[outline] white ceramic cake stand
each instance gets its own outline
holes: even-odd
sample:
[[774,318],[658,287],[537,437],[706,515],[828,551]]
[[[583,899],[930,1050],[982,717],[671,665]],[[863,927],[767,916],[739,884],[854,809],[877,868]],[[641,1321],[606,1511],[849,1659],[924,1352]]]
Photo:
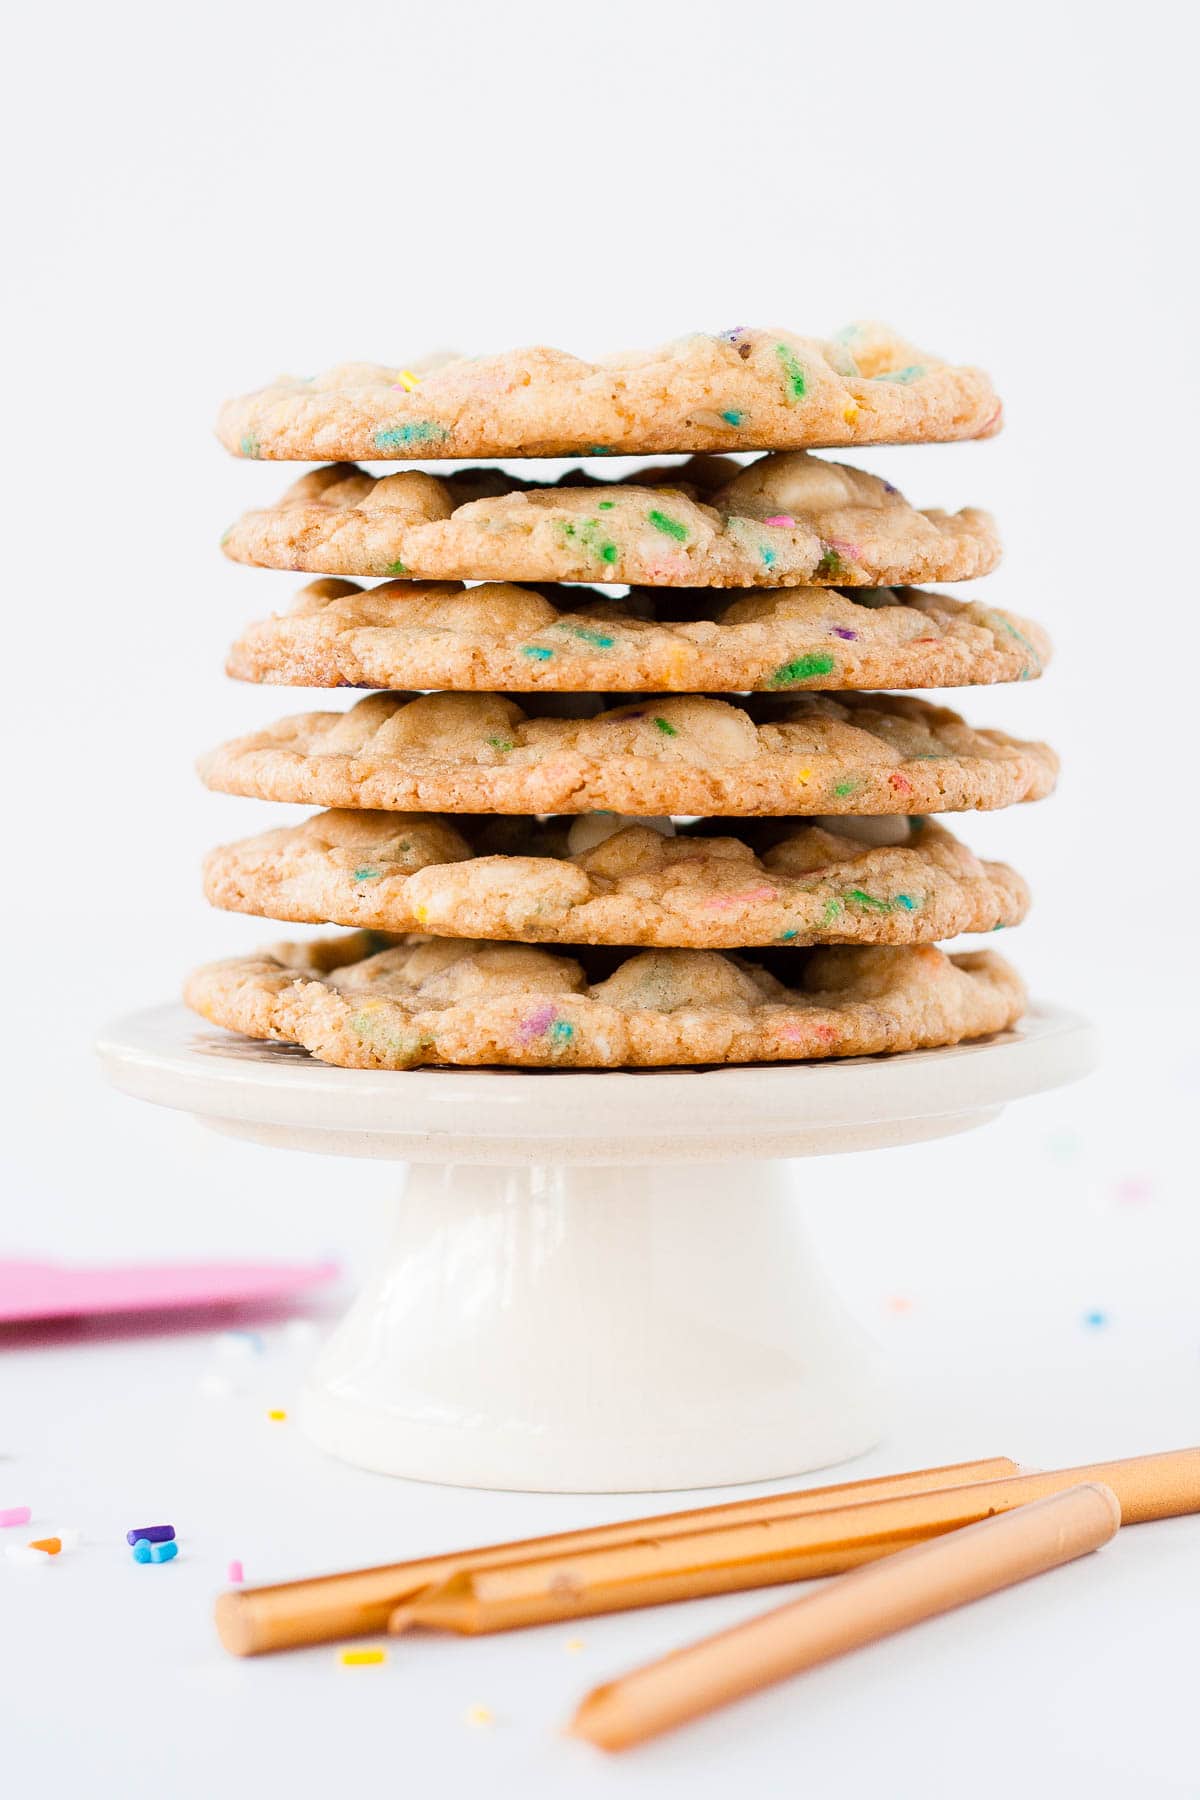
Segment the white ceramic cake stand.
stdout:
[[785,1159],[913,1143],[967,1130],[996,1116],[1007,1101],[1080,1077],[1094,1062],[1091,1029],[1066,1011],[1034,1006],[1018,1030],[975,1044],[899,1056],[806,1065],[632,1072],[457,1070],[370,1072],[330,1068],[289,1047],[260,1044],[211,1027],[171,1005],[122,1019],[97,1046],[108,1077],[126,1093],[194,1113],[213,1129],[268,1145],[409,1164],[393,1246],[316,1361],[301,1406],[303,1428],[327,1452],[376,1471],[463,1485],[546,1491],[634,1491],[741,1483],[794,1474],[857,1456],[879,1439],[883,1408],[878,1356],[814,1264],[800,1220],[801,1182]]

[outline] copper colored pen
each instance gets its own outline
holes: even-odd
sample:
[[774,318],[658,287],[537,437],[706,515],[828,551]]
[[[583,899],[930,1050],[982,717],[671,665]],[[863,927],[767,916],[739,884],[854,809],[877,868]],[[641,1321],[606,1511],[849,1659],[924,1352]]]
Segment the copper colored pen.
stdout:
[[1014,1509],[860,1568],[764,1615],[690,1645],[589,1692],[568,1727],[570,1733],[611,1751],[626,1748],[761,1688],[1095,1550],[1114,1537],[1122,1516],[1114,1492],[1100,1484],[1085,1484]]
[[1114,1491],[1126,1524],[1200,1510],[1200,1450],[1193,1449],[829,1508],[821,1511],[718,1526],[667,1536],[649,1529],[619,1545],[548,1555],[504,1566],[480,1564],[459,1570],[438,1586],[424,1589],[396,1610],[389,1629],[400,1632],[416,1625],[474,1635],[837,1574],[996,1514],[1084,1483],[1104,1483]]
[[215,1620],[222,1643],[233,1654],[247,1655],[384,1631],[397,1607],[420,1590],[440,1583],[463,1566],[487,1563],[492,1566],[605,1545],[617,1545],[652,1532],[659,1538],[716,1523],[727,1524],[803,1512],[992,1479],[1017,1473],[1018,1465],[1008,1458],[999,1457],[790,1492],[776,1493],[648,1518],[628,1520],[588,1528],[268,1586],[231,1590],[218,1597]]

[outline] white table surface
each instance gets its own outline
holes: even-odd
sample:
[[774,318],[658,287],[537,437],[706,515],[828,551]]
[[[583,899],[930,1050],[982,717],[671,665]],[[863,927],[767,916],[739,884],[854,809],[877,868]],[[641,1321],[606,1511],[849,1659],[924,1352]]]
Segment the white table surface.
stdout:
[[[1133,1528],[1097,1556],[789,1683],[642,1750],[611,1760],[559,1735],[575,1701],[590,1685],[677,1644],[764,1609],[786,1592],[746,1594],[474,1642],[430,1637],[395,1642],[383,1667],[342,1668],[332,1647],[239,1663],[218,1647],[209,1613],[230,1558],[242,1558],[248,1581],[265,1581],[652,1511],[655,1500],[491,1494],[402,1483],[328,1462],[267,1408],[292,1404],[310,1347],[284,1325],[264,1326],[262,1350],[238,1365],[221,1360],[215,1326],[138,1336],[95,1326],[19,1330],[0,1341],[0,1506],[32,1503],[37,1527],[80,1525],[90,1541],[49,1568],[26,1571],[0,1559],[0,1711],[5,1792],[209,1800],[272,1791],[300,1797],[369,1788],[408,1793],[600,1794],[1043,1795],[1200,1795],[1195,1736],[1195,1620],[1200,1602],[1200,1519]],[[1200,1440],[1200,1349],[1194,1173],[1187,1150],[1195,1065],[1162,1049],[1151,1063],[1122,1044],[1099,1075],[1079,1087],[1018,1105],[986,1131],[931,1146],[797,1165],[829,1270],[889,1352],[897,1396],[890,1440],[853,1468],[864,1475],[993,1453],[1051,1466]],[[227,1143],[182,1119],[108,1093],[77,1070],[79,1146],[95,1141],[96,1192],[57,1196],[47,1180],[40,1212],[15,1206],[5,1218],[13,1251],[51,1247],[71,1206],[74,1255],[342,1254],[350,1281],[386,1228],[396,1171]],[[170,1566],[135,1567],[123,1542],[126,1527],[165,1518],[177,1524],[182,1554]],[[235,1374],[245,1391],[216,1401],[197,1392],[211,1369]],[[47,1161],[26,1174],[32,1192],[63,1149],[41,1135]],[[494,1724],[467,1723],[474,1706],[489,1708]]]

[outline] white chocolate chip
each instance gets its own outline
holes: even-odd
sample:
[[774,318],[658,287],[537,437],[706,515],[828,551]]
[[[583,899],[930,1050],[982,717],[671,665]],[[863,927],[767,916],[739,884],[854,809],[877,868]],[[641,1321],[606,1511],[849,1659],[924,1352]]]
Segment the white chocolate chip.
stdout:
[[668,817],[639,817],[614,813],[595,812],[581,815],[573,821],[568,834],[568,854],[575,855],[591,850],[627,826],[640,825],[654,830],[667,837],[675,836],[674,822]]
[[815,816],[811,823],[825,830],[876,847],[900,845],[908,842],[911,830],[910,819],[903,815],[857,816]]

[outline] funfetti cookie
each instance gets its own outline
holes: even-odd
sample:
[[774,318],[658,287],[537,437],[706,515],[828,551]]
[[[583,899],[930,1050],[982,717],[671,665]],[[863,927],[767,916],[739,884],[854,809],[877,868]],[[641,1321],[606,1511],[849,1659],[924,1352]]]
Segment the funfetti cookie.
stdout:
[[380,930],[533,942],[721,949],[785,943],[923,943],[1017,924],[1028,908],[1028,888],[1005,864],[982,862],[934,821],[891,817],[770,823],[706,821],[703,826],[678,829],[670,819],[645,821],[601,813],[555,820],[463,818],[341,810],[221,848],[205,859],[205,895],[216,906],[293,922],[336,923]]
[[221,746],[200,761],[201,776],[214,789],[272,800],[381,810],[546,814],[606,810],[635,815],[740,816],[758,814],[914,814],[1000,807],[1045,796],[1054,786],[1058,762],[1049,746],[969,727],[956,713],[911,697],[870,694],[759,696],[735,701],[705,696],[653,697],[607,708],[599,695],[538,695],[521,704],[500,694],[371,694],[346,711],[301,713]]
[[291,610],[251,626],[233,646],[226,665],[228,674],[247,681],[295,686],[528,692],[539,691],[700,692],[949,687],[1031,679],[1040,675],[1051,653],[1049,639],[1037,624],[999,609],[912,589],[793,588],[728,595],[714,590],[635,589],[624,595],[605,589],[392,581],[367,590],[340,578],[322,578],[301,589]]
[[856,324],[825,341],[742,325],[718,334],[694,333],[655,349],[615,355],[593,363],[544,345],[476,358],[443,356],[396,366],[351,362],[309,378],[288,377],[225,404],[217,431],[226,448],[243,457],[301,460],[332,458],[398,459],[625,454],[947,441],[987,435],[1000,427],[1000,405],[988,377],[978,369],[952,365],[921,351],[881,324]]
[[262,566],[335,575],[536,582],[615,582],[672,587],[883,586],[968,579],[988,573],[1000,558],[999,540],[991,516],[978,509],[918,511],[889,482],[847,466],[796,452],[763,457],[743,468],[727,459],[698,457],[679,467],[647,468],[622,481],[596,481],[575,470],[553,486],[537,486],[498,471],[470,470],[441,477],[410,469],[376,479],[351,464],[330,465],[302,476],[274,506],[247,512],[221,540],[231,559]]
[[405,1069],[427,1065],[605,1068],[789,1061],[902,1051],[951,1044],[1011,1027],[1024,1011],[1024,992],[1015,971],[990,951],[950,958],[934,946],[826,948],[744,958],[709,951],[585,952],[581,958],[560,950],[446,939],[407,939],[385,948],[368,933],[288,946],[199,968],[187,981],[183,997],[204,1019],[249,1036],[300,1045],[325,1062],[356,1068]]

